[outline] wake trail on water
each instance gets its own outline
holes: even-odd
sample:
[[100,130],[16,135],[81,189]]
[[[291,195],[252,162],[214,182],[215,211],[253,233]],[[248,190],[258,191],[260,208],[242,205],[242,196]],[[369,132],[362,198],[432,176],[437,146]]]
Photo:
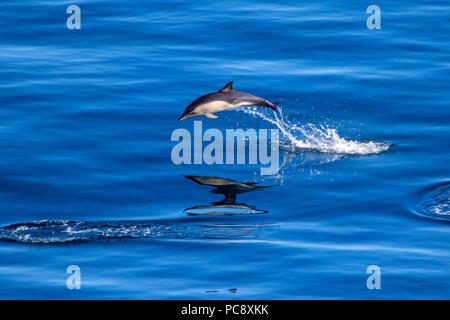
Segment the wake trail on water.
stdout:
[[299,153],[307,151],[345,155],[369,155],[378,154],[389,150],[390,144],[382,142],[363,142],[352,140],[348,140],[342,137],[340,137],[336,129],[330,128],[323,126],[319,126],[309,123],[304,125],[300,125],[290,122],[284,118],[281,108],[279,108],[279,114],[275,113],[273,118],[259,111],[255,108],[243,108],[238,110],[255,117],[258,117],[276,126],[281,132],[283,138],[279,142],[282,150],[294,153]]
[[258,238],[258,231],[265,225],[242,225],[196,224],[164,223],[153,221],[77,221],[55,220],[44,220],[13,224],[0,227],[0,241],[12,241],[21,243],[36,244],[56,244],[107,241],[130,239],[174,240],[178,239],[191,240],[220,240],[237,241],[254,240]]

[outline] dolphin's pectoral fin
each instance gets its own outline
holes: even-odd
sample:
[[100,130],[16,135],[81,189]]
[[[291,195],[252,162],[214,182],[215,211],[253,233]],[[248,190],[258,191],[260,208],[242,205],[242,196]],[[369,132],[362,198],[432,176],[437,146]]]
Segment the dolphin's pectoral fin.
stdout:
[[211,119],[216,119],[219,117],[217,116],[212,113],[205,113],[204,116]]

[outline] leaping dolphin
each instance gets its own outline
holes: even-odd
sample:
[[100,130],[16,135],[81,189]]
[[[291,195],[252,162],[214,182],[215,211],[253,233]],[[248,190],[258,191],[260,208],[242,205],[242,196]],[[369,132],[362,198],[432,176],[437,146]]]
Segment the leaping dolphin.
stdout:
[[208,118],[215,119],[219,117],[213,113],[248,106],[255,106],[270,107],[272,110],[277,111],[278,102],[272,103],[262,98],[249,94],[237,91],[235,91],[232,87],[233,82],[229,82],[226,86],[219,91],[202,96],[191,103],[186,109],[183,114],[178,120],[179,121],[190,117],[202,115]]

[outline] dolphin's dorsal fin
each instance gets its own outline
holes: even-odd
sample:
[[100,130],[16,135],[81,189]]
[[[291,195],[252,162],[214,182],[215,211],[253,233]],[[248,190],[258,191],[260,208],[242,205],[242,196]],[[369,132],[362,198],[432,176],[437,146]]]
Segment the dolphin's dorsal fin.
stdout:
[[226,86],[222,88],[219,92],[229,92],[233,90],[232,86],[233,84],[232,80],[231,82],[229,82]]

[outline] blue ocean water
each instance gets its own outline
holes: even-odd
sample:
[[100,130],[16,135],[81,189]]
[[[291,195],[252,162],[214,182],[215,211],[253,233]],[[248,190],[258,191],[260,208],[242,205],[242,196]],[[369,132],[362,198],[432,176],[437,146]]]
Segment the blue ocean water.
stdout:
[[[449,167],[450,145],[450,5],[445,1],[314,1],[224,1],[73,1],[26,0],[0,2],[0,299],[314,299],[410,299],[450,297],[450,171]],[[281,168],[275,176],[261,176],[260,165],[176,165],[171,162],[172,132],[178,128],[193,129],[193,120],[202,120],[203,128],[281,129]],[[176,122],[187,105],[201,94],[218,90],[233,80],[235,89],[280,102],[281,115],[259,108],[221,112],[218,119],[194,118]],[[73,3],[81,7],[81,30],[66,29],[67,7]],[[368,30],[366,8],[373,3],[381,7],[381,30]],[[81,289],[68,290],[66,268],[76,264],[81,269]],[[366,269],[373,264],[381,269],[381,289],[368,290]]]

